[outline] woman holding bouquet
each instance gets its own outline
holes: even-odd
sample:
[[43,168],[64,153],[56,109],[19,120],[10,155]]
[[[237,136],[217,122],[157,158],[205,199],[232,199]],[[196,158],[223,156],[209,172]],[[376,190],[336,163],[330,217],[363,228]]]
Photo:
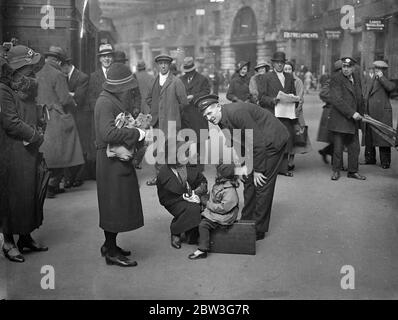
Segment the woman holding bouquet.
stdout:
[[138,263],[126,257],[132,253],[117,246],[116,239],[118,233],[130,231],[140,228],[144,225],[142,207],[137,177],[132,161],[122,161],[117,157],[108,157],[106,150],[109,145],[123,146],[130,151],[145,138],[145,131],[140,129],[123,127],[118,129],[114,121],[120,113],[127,112],[126,106],[122,104],[124,93],[137,85],[136,81],[128,67],[120,63],[113,63],[107,72],[107,79],[103,86],[103,90],[98,99],[95,106],[95,128],[97,151],[96,163],[97,186],[100,219],[99,224],[104,231],[105,241],[101,248],[101,254],[105,257],[107,264],[125,267],[135,267]]

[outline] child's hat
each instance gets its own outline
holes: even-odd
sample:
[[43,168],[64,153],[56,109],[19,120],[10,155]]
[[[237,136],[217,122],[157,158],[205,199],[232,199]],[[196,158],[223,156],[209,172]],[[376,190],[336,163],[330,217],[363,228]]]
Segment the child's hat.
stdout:
[[220,164],[216,166],[217,171],[218,175],[219,175],[224,178],[233,178],[235,175],[235,165],[233,164]]

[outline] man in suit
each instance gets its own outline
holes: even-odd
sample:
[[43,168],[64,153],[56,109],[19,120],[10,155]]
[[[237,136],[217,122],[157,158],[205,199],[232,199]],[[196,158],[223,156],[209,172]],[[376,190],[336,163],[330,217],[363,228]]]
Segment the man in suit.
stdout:
[[[195,100],[202,96],[210,94],[211,89],[210,84],[207,78],[196,71],[194,60],[192,57],[185,57],[183,64],[183,70],[185,73],[181,78],[186,90],[189,105],[185,107],[182,117],[182,128],[188,128],[194,130],[197,138],[196,144],[198,156],[198,163],[197,167],[201,173],[204,171],[204,166],[200,160],[200,147],[205,145],[205,141],[201,141],[201,137],[200,132],[202,129],[207,131],[209,128],[208,122],[201,116],[201,114],[194,105]],[[207,135],[205,139],[207,139]]]
[[[281,91],[287,94],[296,94],[296,93],[293,75],[284,72],[284,68],[286,61],[286,57],[284,52],[275,52],[271,60],[272,62],[273,72],[269,72],[258,76],[257,81],[259,102],[260,106],[267,109],[275,115],[275,107],[279,101],[276,97],[280,91]],[[285,125],[289,132],[290,136],[281,168],[280,174],[293,178],[293,174],[288,166],[288,155],[293,153],[294,144],[293,140],[295,133],[294,128],[294,124],[297,123],[297,119],[279,118],[280,121]]]
[[72,111],[77,127],[85,161],[84,165],[68,168],[65,171],[65,188],[78,187],[82,185],[86,175],[86,169],[87,155],[91,152],[95,152],[95,146],[91,138],[91,132],[90,128],[91,120],[91,115],[88,107],[87,96],[89,76],[78,69],[71,63],[71,58],[65,56],[65,62],[61,65],[61,69],[67,77],[68,82],[69,92],[76,104],[76,108]]
[[[88,90],[88,100],[90,116],[91,122],[90,120],[89,129],[91,133],[91,140],[94,144],[95,139],[94,126],[94,110],[96,102],[100,94],[103,90],[103,83],[105,82],[107,73],[110,67],[113,62],[113,58],[114,52],[112,45],[108,44],[101,44],[97,55],[100,63],[100,68],[98,69],[90,75]],[[96,175],[96,152],[94,149],[93,152],[89,152],[87,156],[87,160],[88,176],[89,179],[95,179]]]
[[[365,95],[366,113],[373,118],[391,127],[393,126],[392,115],[392,107],[390,101],[390,93],[393,92],[396,87],[394,82],[390,81],[386,76],[388,65],[385,61],[375,61],[373,64],[375,70],[373,76],[370,76],[366,86]],[[391,160],[391,147],[389,143],[373,132],[373,131],[367,124],[366,128],[365,141],[365,164],[376,164],[376,151],[375,147],[379,147],[379,153],[381,165],[384,170],[390,168]]]
[[341,58],[342,62],[342,71],[333,75],[330,84],[330,99],[331,107],[328,124],[328,128],[333,134],[334,151],[333,154],[333,173],[331,179],[336,182],[340,177],[340,171],[342,166],[344,145],[348,151],[348,177],[360,180],[366,180],[366,178],[358,173],[358,160],[360,149],[358,134],[359,122],[362,118],[361,114],[363,114],[364,108],[364,102],[359,75],[354,72],[355,60],[349,57]]
[[[185,87],[181,80],[172,74],[170,67],[173,60],[170,56],[163,54],[156,56],[154,61],[158,64],[159,73],[147,98],[147,103],[151,109],[152,121],[151,125],[163,133],[166,140],[170,138],[175,138],[175,134],[178,133],[181,128],[181,114],[183,113],[183,109],[188,103]],[[153,186],[156,185],[156,177],[155,177],[148,181],[147,180],[147,185]],[[174,125],[176,132],[168,132],[169,125]],[[156,175],[158,175],[160,168],[159,163],[155,164]]]
[[[257,240],[264,239],[266,231],[268,233],[274,192],[277,176],[280,166],[284,157],[286,147],[289,137],[289,133],[285,126],[268,110],[262,108],[254,104],[242,102],[231,103],[221,106],[218,101],[218,97],[214,95],[208,95],[198,99],[195,104],[207,121],[219,126],[220,128],[229,130],[232,138],[234,129],[244,130],[243,135],[246,129],[251,130],[253,139],[242,139],[242,145],[245,149],[253,152],[253,168],[248,170],[248,175],[244,182],[244,207],[242,213],[242,220],[256,220],[256,233]],[[250,152],[245,155],[246,159],[251,156]]]

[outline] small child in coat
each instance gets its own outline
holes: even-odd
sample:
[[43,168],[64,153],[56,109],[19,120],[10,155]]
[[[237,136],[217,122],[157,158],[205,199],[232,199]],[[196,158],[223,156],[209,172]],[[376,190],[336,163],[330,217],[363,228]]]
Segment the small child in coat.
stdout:
[[239,200],[237,190],[239,183],[235,174],[235,164],[228,165],[222,164],[217,166],[217,176],[208,201],[202,200],[205,207],[204,211],[202,213],[202,219],[199,225],[199,246],[197,251],[189,255],[189,259],[193,260],[206,258],[210,247],[210,232],[219,228],[230,226],[236,221],[239,209]]

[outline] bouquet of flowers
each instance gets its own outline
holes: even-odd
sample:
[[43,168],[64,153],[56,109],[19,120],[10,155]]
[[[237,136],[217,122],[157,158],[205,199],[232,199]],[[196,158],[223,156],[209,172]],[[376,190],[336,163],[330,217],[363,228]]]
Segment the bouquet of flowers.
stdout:
[[[145,130],[149,129],[152,118],[151,114],[145,115],[141,113],[135,118],[128,112],[118,114],[115,120],[115,126],[119,129],[123,128],[134,129],[134,128],[138,129]],[[122,145],[110,145],[108,144],[106,152],[109,159],[115,157],[122,161],[128,161],[132,160],[134,153],[134,148],[131,150]]]

